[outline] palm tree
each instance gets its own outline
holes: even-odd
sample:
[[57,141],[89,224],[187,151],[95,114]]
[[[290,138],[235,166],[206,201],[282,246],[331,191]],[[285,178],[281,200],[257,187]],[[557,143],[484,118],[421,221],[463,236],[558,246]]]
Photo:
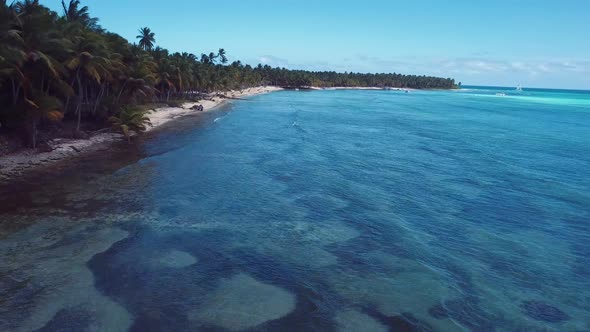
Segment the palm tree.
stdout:
[[200,61],[204,64],[208,64],[212,63],[213,59],[211,59],[208,55],[203,53],[202,55],[201,53],[201,59]]
[[170,96],[171,92],[176,89],[176,88],[173,82],[173,73],[177,73],[177,69],[174,65],[173,66],[167,58],[159,63],[158,70],[156,74],[157,80],[155,87],[159,90],[160,94],[160,100],[163,101],[165,95],[168,103]]
[[123,107],[118,115],[119,116],[112,116],[109,120],[114,128],[121,131],[129,141],[130,139],[130,130],[143,131],[147,130],[147,125],[151,125],[150,119],[146,115],[148,112],[135,107]]
[[41,120],[46,120],[54,122],[61,120],[63,117],[63,106],[60,100],[56,97],[44,95],[42,92],[37,91],[33,91],[31,96],[23,101],[19,106],[27,116],[29,125],[28,131],[30,132],[31,138],[31,146],[36,149],[37,141],[38,125]]
[[68,5],[66,6],[64,0],[61,3],[63,8],[65,20],[71,23],[76,22],[87,28],[96,30],[100,28],[98,24],[98,19],[90,17],[87,6],[80,8],[80,0],[70,0]]
[[0,88],[4,80],[10,81],[13,106],[17,104],[17,97],[20,91],[20,84],[24,77],[20,69],[27,56],[22,49],[24,45],[24,41],[22,38],[22,31],[15,27],[16,15],[13,5],[7,6],[4,1],[0,6],[0,45],[4,45],[0,49]]
[[147,51],[151,50],[154,46],[155,40],[155,33],[152,32],[150,28],[145,27],[138,30],[140,34],[135,38],[139,39],[139,46],[143,49]]
[[[68,52],[69,43],[55,28],[55,18],[47,8],[39,4],[38,0],[25,0],[14,5],[16,16],[15,26],[19,31],[21,49],[25,56],[22,62],[13,66],[11,78],[13,89],[13,103],[18,111],[23,112],[29,129],[31,133],[31,145],[36,146],[37,125],[41,119],[58,120],[62,118],[54,114],[61,113],[62,107],[59,97],[69,97],[73,92],[63,80],[64,76],[64,68],[59,59]],[[49,118],[45,114],[50,114]]]
[[218,55],[213,52],[210,52],[209,57],[208,55],[209,61],[210,64],[215,64],[216,60],[218,56]]
[[223,64],[225,64],[229,61],[228,60],[226,56],[226,51],[222,48],[221,47],[218,51],[217,58],[218,56],[221,60],[222,65]]
[[[94,91],[89,91],[88,86],[93,84],[101,89],[103,78],[111,76],[109,70],[110,61],[104,57],[100,56],[101,53],[106,52],[105,47],[98,35],[93,32],[83,32],[76,40],[76,45],[71,57],[66,63],[66,67],[75,74],[71,83],[77,83],[78,103],[76,108],[77,120],[76,132],[79,132],[82,112],[82,104],[85,98],[88,105],[90,103],[89,94]],[[94,101],[94,111],[98,102]]]
[[453,79],[397,74],[372,74],[298,71],[259,65],[254,67],[236,61],[227,67],[226,51],[222,48],[215,52],[202,54],[199,60],[195,55],[187,53],[172,53],[155,45],[155,34],[147,27],[139,29],[138,45],[132,44],[117,34],[101,30],[96,19],[91,17],[87,7],[80,4],[85,0],[62,0],[63,13],[62,17],[41,4],[39,0],[0,0],[0,123],[7,128],[29,130],[32,146],[37,145],[37,127],[52,121],[59,121],[64,114],[67,119],[77,119],[78,130],[82,119],[96,119],[101,123],[113,116],[121,120],[112,122],[122,130],[129,126],[142,131],[142,117],[128,108],[138,104],[154,102],[154,97],[167,101],[172,97],[190,97],[194,92],[238,89],[265,84],[285,86],[359,86],[452,88],[456,86]]
[[21,15],[30,15],[39,13],[39,11],[43,9],[41,5],[39,4],[39,0],[22,0],[24,1],[19,1],[14,4],[16,12],[20,14]]

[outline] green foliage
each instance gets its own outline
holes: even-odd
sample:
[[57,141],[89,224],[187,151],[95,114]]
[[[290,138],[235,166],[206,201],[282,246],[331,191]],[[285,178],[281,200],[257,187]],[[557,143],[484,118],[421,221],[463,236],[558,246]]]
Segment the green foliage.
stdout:
[[109,120],[112,125],[115,129],[120,130],[129,140],[130,136],[130,130],[133,130],[139,132],[145,131],[147,129],[147,125],[152,125],[147,115],[148,111],[143,110],[139,108],[131,106],[123,106],[117,116],[112,116]]
[[68,5],[66,6],[64,0],[61,3],[63,8],[63,18],[68,22],[81,24],[83,27],[95,30],[99,30],[101,29],[98,23],[98,19],[90,17],[88,7],[86,6],[80,8],[80,0],[70,0]]
[[20,103],[14,106],[24,114],[27,120],[26,125],[26,129],[29,134],[30,144],[34,149],[37,145],[37,130],[38,124],[42,121],[54,122],[61,121],[63,117],[63,104],[58,98],[46,95],[36,90],[32,94],[32,95],[25,99]]
[[152,32],[150,28],[145,27],[140,29],[139,30],[139,34],[136,39],[139,39],[139,46],[143,49],[147,51],[151,50],[153,48],[155,41],[155,33]]
[[[155,33],[147,27],[141,28],[137,37],[139,44],[131,44],[121,36],[104,30],[98,24],[98,19],[91,16],[88,7],[82,5],[80,0],[63,0],[61,16],[34,0],[21,0],[14,2],[0,1],[0,123],[2,127],[31,128],[34,132],[48,120],[47,113],[55,121],[64,118],[77,121],[79,130],[81,121],[103,121],[110,118],[122,129],[140,130],[146,121],[138,121],[139,113],[121,105],[155,104],[176,104],[178,100],[198,99],[203,93],[220,92],[264,85],[287,87],[301,87],[364,86],[412,88],[455,88],[455,80],[432,77],[395,74],[370,74],[302,71],[259,65],[255,67],[236,61],[229,65],[225,49],[221,48],[216,52],[203,53],[200,57],[186,52],[173,53],[155,45]],[[48,107],[51,101],[60,103],[60,107]]]

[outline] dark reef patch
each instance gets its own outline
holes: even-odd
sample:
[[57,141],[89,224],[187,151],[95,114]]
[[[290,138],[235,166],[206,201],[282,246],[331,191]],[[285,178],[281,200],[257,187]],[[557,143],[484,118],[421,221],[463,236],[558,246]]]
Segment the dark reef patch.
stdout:
[[533,300],[529,300],[522,303],[521,307],[526,315],[536,320],[541,321],[552,323],[557,323],[565,321],[571,318],[565,313],[558,308],[540,301]]
[[370,308],[365,310],[366,313],[376,319],[383,324],[388,327],[390,331],[401,332],[432,332],[434,331],[431,326],[424,322],[419,320],[409,313],[404,313],[400,315],[392,316],[388,316],[383,314],[374,308]]
[[447,311],[442,304],[438,304],[433,306],[428,310],[429,315],[437,319],[444,319],[449,317],[449,315]]
[[86,330],[92,322],[93,318],[89,311],[82,308],[73,308],[69,309],[63,309],[56,313],[54,317],[43,327],[35,331],[38,332],[49,332],[53,331],[68,332],[74,332]]

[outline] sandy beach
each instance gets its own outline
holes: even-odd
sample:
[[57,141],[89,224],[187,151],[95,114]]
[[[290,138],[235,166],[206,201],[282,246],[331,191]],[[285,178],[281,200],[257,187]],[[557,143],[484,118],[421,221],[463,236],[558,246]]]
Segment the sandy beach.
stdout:
[[[92,135],[87,139],[71,139],[59,138],[51,140],[46,144],[52,151],[42,152],[32,149],[28,149],[0,157],[0,183],[5,182],[25,174],[29,171],[54,164],[87,153],[107,150],[111,144],[126,139],[122,134],[114,132],[102,132]],[[199,112],[193,107],[197,105],[203,105],[203,112],[210,111],[227,102],[245,97],[282,90],[280,87],[263,86],[236,91],[229,91],[221,93],[226,97],[221,97],[216,93],[211,95],[209,99],[205,99],[195,103],[186,103],[179,107],[168,107],[158,108],[147,114],[152,124],[147,131],[151,131],[173,120],[183,116]]]
[[214,96],[209,100],[202,100],[197,103],[185,103],[182,108],[174,107],[169,107],[159,108],[151,112],[148,116],[152,124],[148,131],[152,130],[176,118],[197,112],[193,107],[198,105],[202,105],[205,112],[212,110],[224,103],[229,102],[235,99],[282,90],[282,88],[271,86],[266,86],[262,87],[250,88],[239,91],[230,91],[222,93],[228,98],[225,98]]

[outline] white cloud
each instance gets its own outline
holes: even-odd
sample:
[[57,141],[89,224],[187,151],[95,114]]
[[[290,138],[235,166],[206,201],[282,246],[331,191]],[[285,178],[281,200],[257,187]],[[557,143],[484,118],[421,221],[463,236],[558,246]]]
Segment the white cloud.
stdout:
[[565,70],[575,72],[590,72],[590,61],[541,61],[537,60],[529,61],[509,61],[490,59],[454,59],[441,62],[443,68],[447,68],[453,72],[457,73],[477,71],[479,73],[515,73],[535,75],[541,73],[553,73],[562,72]]
[[270,55],[265,55],[258,58],[258,62],[264,65],[268,65],[274,67],[289,67],[289,61],[286,59]]

